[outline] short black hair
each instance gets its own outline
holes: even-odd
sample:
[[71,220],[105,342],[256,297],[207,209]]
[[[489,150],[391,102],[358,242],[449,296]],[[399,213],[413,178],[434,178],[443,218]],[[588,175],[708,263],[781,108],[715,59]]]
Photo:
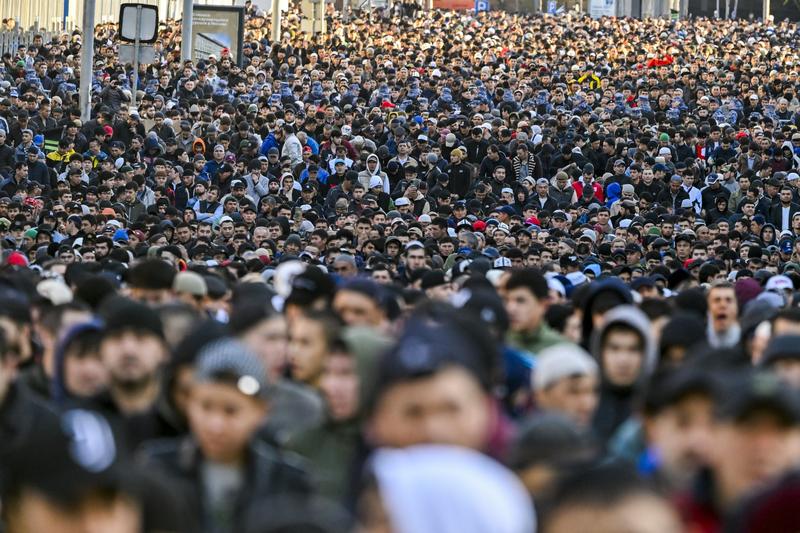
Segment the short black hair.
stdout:
[[176,272],[174,268],[166,262],[160,259],[148,259],[135,264],[128,272],[126,278],[129,285],[136,288],[157,289],[171,289]]
[[511,290],[519,288],[523,288],[528,290],[538,299],[546,299],[549,294],[549,290],[547,281],[538,269],[527,268],[513,271],[506,283],[506,290]]

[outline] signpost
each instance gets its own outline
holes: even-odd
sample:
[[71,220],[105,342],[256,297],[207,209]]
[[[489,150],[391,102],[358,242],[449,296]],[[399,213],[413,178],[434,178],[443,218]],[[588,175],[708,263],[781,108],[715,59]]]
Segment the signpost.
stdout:
[[243,7],[210,5],[194,5],[192,33],[182,37],[192,50],[192,59],[196,61],[206,59],[212,54],[219,58],[226,54],[230,54],[234,62],[241,67],[243,58],[242,54],[244,34],[244,19],[245,11]]
[[489,11],[490,9],[489,0],[475,0],[475,14],[477,15],[479,12],[484,11]]
[[[147,54],[142,54],[142,43],[153,43],[157,40],[158,18],[158,7],[145,4],[121,4],[120,9],[120,22],[119,35],[121,41],[133,42],[132,53],[132,62],[133,68],[131,98],[131,107],[136,110],[140,59],[145,59],[144,63],[153,62],[154,51],[152,46],[148,46]],[[130,46],[123,52],[121,44],[120,58],[124,63],[123,54],[127,57],[130,53]]]
[[83,22],[82,26],[83,38],[81,45],[81,73],[79,91],[79,97],[81,113],[81,119],[84,123],[91,119],[91,92],[93,73],[94,32],[95,12],[95,0],[85,0]]

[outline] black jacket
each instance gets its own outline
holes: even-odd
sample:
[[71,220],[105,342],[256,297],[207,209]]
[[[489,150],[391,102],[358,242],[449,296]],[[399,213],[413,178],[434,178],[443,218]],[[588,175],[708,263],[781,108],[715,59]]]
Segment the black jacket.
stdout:
[[[230,531],[243,531],[242,518],[249,512],[271,498],[281,495],[307,496],[312,492],[308,476],[298,462],[260,441],[253,441],[249,447],[246,463],[243,467],[244,483],[236,498],[234,520],[240,521],[232,526]],[[139,459],[144,465],[159,472],[173,484],[173,488],[190,511],[196,522],[190,530],[198,532],[214,530],[214,521],[205,507],[201,468],[203,459],[196,442],[189,438],[152,441],[141,447]]]
[[[770,210],[770,216],[768,220],[776,227],[777,234],[782,230],[782,205],[779,203],[772,206]],[[791,229],[791,220],[794,214],[800,211],[800,205],[792,202],[789,206],[788,228],[785,229]]]
[[472,168],[469,164],[462,162],[455,164],[450,164],[443,171],[449,175],[449,188],[453,193],[458,195],[460,199],[464,199],[471,188],[472,178]]

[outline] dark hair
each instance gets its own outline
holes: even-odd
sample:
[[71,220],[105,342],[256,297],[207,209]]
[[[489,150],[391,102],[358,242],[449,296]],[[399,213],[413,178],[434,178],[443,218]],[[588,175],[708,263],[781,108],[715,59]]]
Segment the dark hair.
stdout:
[[545,521],[555,513],[558,509],[573,506],[583,506],[601,508],[608,508],[619,504],[632,495],[649,495],[655,497],[660,497],[654,488],[631,467],[620,462],[607,463],[578,471],[564,478],[554,491],[553,498],[553,506]]
[[153,289],[171,289],[176,272],[173,267],[166,262],[160,259],[146,259],[133,266],[128,272],[126,278],[129,285],[136,288]]
[[511,290],[519,288],[523,288],[528,290],[538,299],[547,299],[549,290],[547,282],[543,275],[536,269],[527,268],[513,271],[506,283],[506,290]]

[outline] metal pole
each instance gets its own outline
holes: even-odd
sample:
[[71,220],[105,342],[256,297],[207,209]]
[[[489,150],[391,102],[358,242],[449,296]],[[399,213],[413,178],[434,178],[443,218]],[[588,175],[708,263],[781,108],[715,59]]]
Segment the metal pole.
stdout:
[[280,32],[281,21],[280,0],[272,0],[272,26],[271,30],[272,44],[279,43],[281,39],[281,30]]
[[137,8],[134,49],[133,68],[133,72],[132,81],[133,85],[131,91],[131,108],[136,110],[137,102],[137,93],[139,74],[138,72],[139,68],[140,40],[142,10],[142,6],[140,4]]
[[764,23],[768,22],[770,14],[770,0],[763,0],[763,12],[762,16]]
[[183,0],[182,28],[181,31],[181,58],[183,62],[191,60],[192,56],[192,41],[193,13],[193,0]]
[[82,30],[81,65],[80,88],[80,99],[81,119],[84,123],[91,119],[91,92],[93,72],[95,4],[96,0],[85,0],[84,7]]

